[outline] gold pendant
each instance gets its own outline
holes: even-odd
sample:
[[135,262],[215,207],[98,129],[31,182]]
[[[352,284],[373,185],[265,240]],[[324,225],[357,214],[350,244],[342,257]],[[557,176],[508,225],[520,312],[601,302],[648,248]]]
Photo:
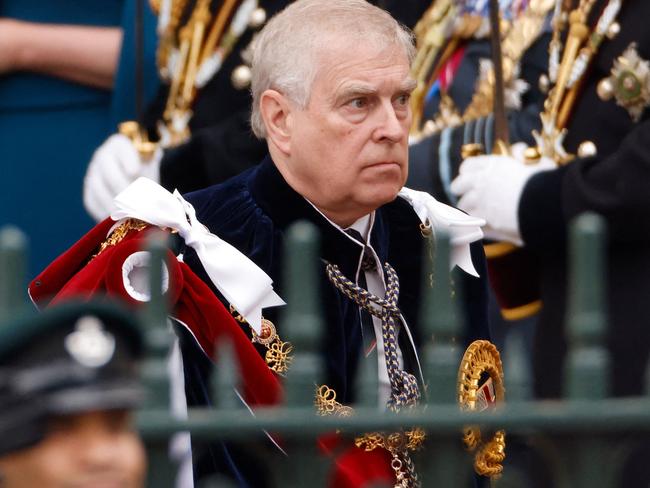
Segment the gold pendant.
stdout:
[[[292,361],[292,357],[293,347],[291,343],[282,341],[277,333],[275,325],[269,320],[262,317],[261,329],[261,333],[257,334],[255,330],[251,327],[252,338],[251,341],[262,345],[267,349],[265,356],[265,360],[270,369],[279,375],[284,376],[287,372]],[[236,321],[248,324],[243,316],[237,312],[232,303],[229,308],[231,313]]]

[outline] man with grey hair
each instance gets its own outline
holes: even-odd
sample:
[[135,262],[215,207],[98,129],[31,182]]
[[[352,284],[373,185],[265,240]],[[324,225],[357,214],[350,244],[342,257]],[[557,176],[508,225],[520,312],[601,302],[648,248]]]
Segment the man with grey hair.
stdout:
[[[465,303],[466,335],[461,341],[487,336],[484,256],[480,244],[482,222],[435,201],[430,195],[403,188],[408,169],[408,133],[411,122],[409,98],[415,84],[409,72],[414,50],[411,33],[384,11],[362,0],[298,0],[269,21],[256,40],[252,66],[252,127],[255,134],[267,142],[269,156],[256,167],[224,183],[185,196],[206,228],[241,251],[269,275],[281,297],[286,284],[281,281],[282,253],[287,227],[302,219],[314,224],[320,232],[321,295],[327,330],[323,346],[327,368],[326,386],[334,391],[340,404],[354,403],[353,379],[361,361],[377,361],[381,404],[394,411],[416,405],[420,396],[421,380],[417,350],[420,339],[418,320],[422,268],[421,249],[436,227],[444,227],[452,236],[455,280]],[[190,337],[182,341],[189,402],[207,403],[203,373],[210,367]],[[392,471],[387,462],[389,481],[417,486],[407,451],[392,454],[403,468]],[[188,248],[184,260],[208,284],[210,280],[197,254]],[[277,323],[277,309],[267,309],[263,315],[276,324],[277,333],[285,340],[282,323]],[[247,477],[234,461],[228,467],[237,480]],[[347,486],[341,473],[333,475],[332,486]]]

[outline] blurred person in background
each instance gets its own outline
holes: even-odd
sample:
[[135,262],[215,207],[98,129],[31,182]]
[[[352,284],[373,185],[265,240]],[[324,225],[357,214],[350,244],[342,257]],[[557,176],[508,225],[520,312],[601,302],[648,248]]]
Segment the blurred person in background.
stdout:
[[143,396],[138,377],[138,365],[142,352],[142,337],[132,318],[115,306],[88,304],[69,304],[51,309],[35,317],[22,318],[0,328],[0,486],[7,488],[111,487],[140,488],[144,486],[146,460],[144,448],[132,425],[131,410],[139,404]]
[[[451,181],[458,176],[459,167],[467,153],[473,151],[490,153],[494,150],[497,125],[494,112],[494,73],[490,40],[489,2],[478,2],[467,0],[434,0],[415,27],[418,53],[411,69],[418,85],[412,98],[414,120],[410,134],[409,173],[406,185],[411,188],[429,192],[442,202],[455,206],[459,200],[450,190]],[[499,4],[501,50],[504,64],[504,101],[509,137],[513,153],[522,152],[525,146],[534,144],[532,130],[539,130],[541,123],[539,117],[546,96],[545,89],[548,67],[548,52],[551,35],[550,22],[555,2],[551,0],[501,0]],[[499,349],[503,351],[507,334],[514,328],[524,333],[526,346],[532,350],[536,305],[502,308],[504,295],[497,285],[497,291],[490,290],[490,335]],[[505,281],[511,281],[510,269],[496,269]],[[513,297],[506,293],[509,303],[514,303]]]
[[[82,207],[81,190],[84,168],[94,149],[112,131],[118,122],[135,116],[135,94],[134,47],[136,0],[114,0],[95,2],[8,0],[0,3],[0,162],[3,200],[0,206],[0,224],[14,224],[26,232],[31,240],[31,271],[40,269],[91,223]],[[154,92],[157,81],[154,70],[155,20],[148,6],[143,5],[144,63],[145,94]],[[44,210],[57,218],[43,218]]]

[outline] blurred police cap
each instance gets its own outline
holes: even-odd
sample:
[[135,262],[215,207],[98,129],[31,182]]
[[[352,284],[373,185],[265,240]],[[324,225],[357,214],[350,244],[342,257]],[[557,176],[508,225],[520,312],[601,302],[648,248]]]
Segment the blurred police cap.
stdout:
[[143,398],[143,391],[140,385],[138,366],[143,350],[143,339],[135,317],[120,305],[114,302],[104,301],[100,303],[67,303],[46,310],[41,313],[0,325],[0,455],[36,444],[46,435],[50,416],[73,414],[97,410],[128,409],[138,406]]

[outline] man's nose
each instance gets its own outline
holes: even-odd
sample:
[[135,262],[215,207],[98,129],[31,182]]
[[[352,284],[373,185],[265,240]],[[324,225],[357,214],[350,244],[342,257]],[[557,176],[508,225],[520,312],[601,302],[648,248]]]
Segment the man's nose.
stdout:
[[[408,120],[405,121],[405,115],[398,115],[395,108],[391,102],[387,101],[381,105],[380,113],[378,115],[377,127],[375,131],[375,139],[379,141],[399,142],[401,140],[406,136],[409,124]],[[407,114],[406,116],[407,120],[409,117]]]
[[100,416],[86,415],[82,422],[79,423],[70,435],[76,438],[76,444],[80,452],[78,454],[81,460],[87,465],[96,468],[112,468],[120,457],[121,440],[123,436],[122,432],[113,428],[105,419]]
[[90,437],[85,438],[84,449],[82,454],[83,460],[87,465],[96,468],[114,468],[117,459],[119,459],[119,440],[108,433],[99,434],[95,433]]

